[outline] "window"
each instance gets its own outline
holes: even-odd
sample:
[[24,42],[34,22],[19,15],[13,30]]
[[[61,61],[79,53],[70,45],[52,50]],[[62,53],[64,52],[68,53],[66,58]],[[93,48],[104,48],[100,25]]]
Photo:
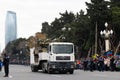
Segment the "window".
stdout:
[[54,44],[53,47],[53,53],[57,53],[55,54],[61,53],[66,54],[67,53],[68,54],[73,53],[73,45],[60,44]]

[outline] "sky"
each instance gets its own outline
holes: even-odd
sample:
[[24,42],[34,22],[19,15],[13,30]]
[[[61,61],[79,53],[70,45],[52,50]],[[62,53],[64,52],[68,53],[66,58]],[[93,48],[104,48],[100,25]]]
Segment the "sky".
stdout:
[[0,49],[3,50],[5,46],[4,47],[5,39],[4,41],[5,37],[5,23],[6,15],[7,11],[12,11],[16,12],[17,20],[17,38],[21,38],[19,37],[25,38],[29,38],[30,36],[34,36],[36,32],[40,32],[42,27],[43,26],[41,26],[43,22],[49,22],[49,24],[53,21],[54,21],[55,18],[59,18],[60,17],[59,13],[63,13],[67,10],[68,12],[73,11],[71,12],[75,13],[79,12],[82,8],[82,10],[86,11],[87,6],[86,6],[85,2],[90,2],[90,0],[0,0],[0,30],[1,34],[0,39]]

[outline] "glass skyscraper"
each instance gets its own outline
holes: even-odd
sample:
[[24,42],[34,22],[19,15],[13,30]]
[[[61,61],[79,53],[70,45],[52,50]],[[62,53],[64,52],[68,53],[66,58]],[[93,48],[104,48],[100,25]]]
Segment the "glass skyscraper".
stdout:
[[5,24],[5,46],[11,41],[15,40],[16,38],[17,40],[17,30],[16,17],[16,13],[11,11],[7,11],[6,19]]

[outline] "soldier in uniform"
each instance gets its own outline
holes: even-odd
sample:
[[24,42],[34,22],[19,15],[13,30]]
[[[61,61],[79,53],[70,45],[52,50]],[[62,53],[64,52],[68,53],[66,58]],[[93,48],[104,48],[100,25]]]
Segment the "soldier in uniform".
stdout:
[[8,57],[6,53],[5,52],[3,59],[4,71],[5,73],[4,77],[8,77],[9,73],[9,55]]

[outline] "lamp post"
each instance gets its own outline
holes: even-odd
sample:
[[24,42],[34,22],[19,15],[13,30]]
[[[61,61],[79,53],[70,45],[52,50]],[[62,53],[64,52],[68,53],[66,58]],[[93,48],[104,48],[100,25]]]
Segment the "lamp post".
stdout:
[[101,36],[104,37],[105,41],[105,50],[106,52],[110,50],[110,37],[112,36],[113,32],[112,28],[110,31],[108,28],[108,23],[106,21],[105,25],[106,29],[100,32]]
[[70,31],[72,29],[69,27],[67,28],[65,27],[62,28],[63,33],[62,40],[63,38],[65,41],[66,37],[65,35],[66,31]]

